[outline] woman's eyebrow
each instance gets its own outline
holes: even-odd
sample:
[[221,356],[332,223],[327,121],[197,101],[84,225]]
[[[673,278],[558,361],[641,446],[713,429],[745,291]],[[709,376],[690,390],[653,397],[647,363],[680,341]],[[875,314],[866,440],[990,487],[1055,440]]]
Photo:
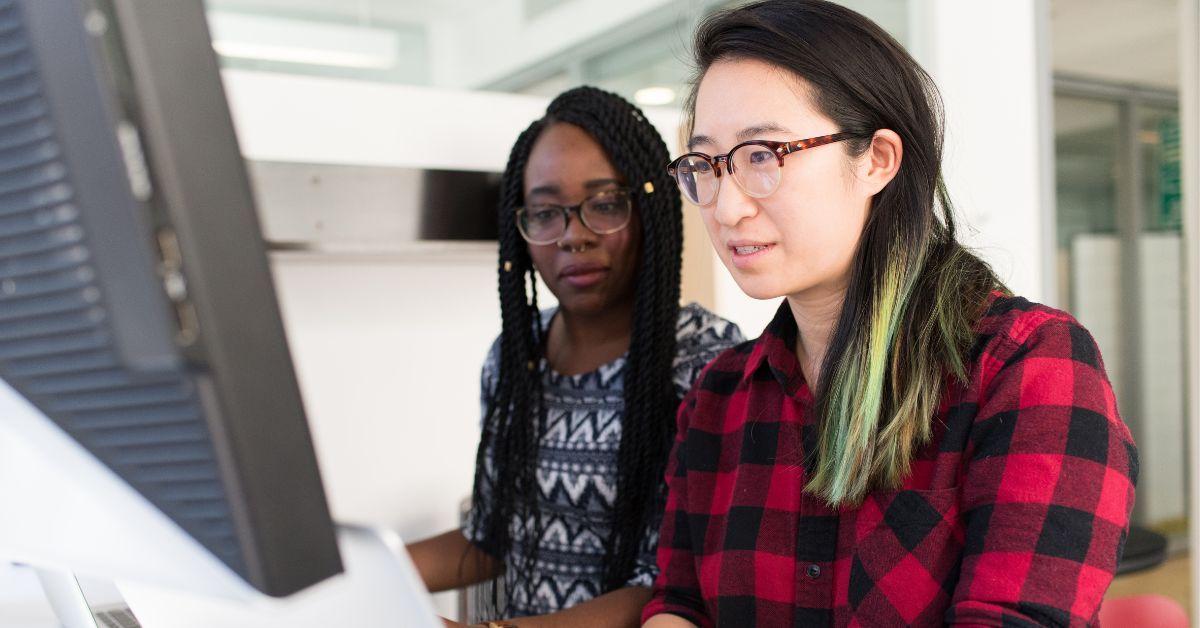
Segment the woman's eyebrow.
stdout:
[[[780,124],[773,122],[764,122],[744,128],[735,135],[735,139],[740,143],[768,133],[785,133],[790,132]],[[715,139],[705,135],[695,135],[689,141],[687,146],[689,151],[694,151],[696,147],[703,145],[716,146]]]
[[690,138],[687,144],[688,151],[691,152],[695,150],[698,146],[704,145],[715,146],[715,140],[708,136],[702,135],[695,135]]
[[771,133],[789,132],[784,127],[774,122],[765,122],[744,128],[735,135],[738,142],[743,142],[764,134]]
[[[537,196],[558,196],[562,194],[562,190],[560,186],[556,184],[545,184],[530,189],[526,196],[530,197]],[[622,182],[614,178],[600,178],[590,180],[584,183],[584,189],[591,190],[612,185],[620,185]]]
[[591,189],[599,188],[607,186],[620,184],[619,180],[612,178],[605,178],[599,179],[590,180],[585,183],[585,188],[590,190]]
[[558,195],[561,191],[559,185],[547,184],[549,185],[544,185],[533,188],[526,194],[527,196],[544,195]]

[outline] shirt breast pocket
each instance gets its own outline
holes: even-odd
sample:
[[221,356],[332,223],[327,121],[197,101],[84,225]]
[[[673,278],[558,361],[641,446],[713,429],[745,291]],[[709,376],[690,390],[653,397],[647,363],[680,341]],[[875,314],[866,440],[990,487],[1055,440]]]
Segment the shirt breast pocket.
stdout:
[[963,545],[964,531],[959,512],[959,489],[905,490],[869,493],[856,517],[848,587],[849,614],[863,625],[942,625],[942,616],[951,601],[957,580]]

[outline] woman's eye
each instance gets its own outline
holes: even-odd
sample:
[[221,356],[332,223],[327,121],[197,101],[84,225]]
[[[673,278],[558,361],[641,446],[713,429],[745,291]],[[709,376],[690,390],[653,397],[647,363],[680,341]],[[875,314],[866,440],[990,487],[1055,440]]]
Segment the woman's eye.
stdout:
[[774,158],[773,152],[759,150],[761,151],[754,151],[750,156],[750,162],[755,165],[760,165]]
[[530,217],[530,222],[541,224],[545,224],[554,220],[557,216],[558,212],[550,209],[543,209],[531,212]]

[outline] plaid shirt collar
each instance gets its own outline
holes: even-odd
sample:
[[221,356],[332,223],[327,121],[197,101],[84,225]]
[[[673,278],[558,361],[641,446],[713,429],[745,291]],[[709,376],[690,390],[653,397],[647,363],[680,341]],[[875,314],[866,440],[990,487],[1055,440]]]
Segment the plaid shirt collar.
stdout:
[[795,349],[798,331],[794,316],[786,297],[781,302],[774,317],[754,343],[742,373],[742,381],[749,381],[762,368],[766,368],[781,386],[786,395],[803,402],[812,400],[812,392],[806,382],[799,362],[795,354]]

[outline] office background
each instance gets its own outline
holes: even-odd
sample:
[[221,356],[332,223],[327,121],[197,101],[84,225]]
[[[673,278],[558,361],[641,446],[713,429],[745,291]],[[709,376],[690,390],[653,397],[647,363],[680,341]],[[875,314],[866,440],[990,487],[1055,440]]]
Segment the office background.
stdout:
[[[453,527],[470,492],[479,423],[479,366],[499,327],[495,243],[462,234],[421,234],[419,182],[430,170],[481,181],[503,169],[511,142],[557,92],[584,82],[615,91],[643,106],[673,151],[679,147],[680,106],[688,88],[687,40],[700,15],[727,2],[696,0],[207,0],[209,19],[243,153],[249,164],[285,320],[334,518],[393,527],[409,540]],[[1200,1],[1186,0],[845,0],[894,34],[930,72],[943,93],[947,112],[946,175],[969,244],[977,248],[1018,294],[1072,311],[1096,336],[1143,459],[1135,522],[1169,536],[1168,585],[1119,582],[1125,593],[1153,588],[1197,609],[1190,592],[1189,521],[1194,504],[1189,439],[1197,439],[1199,412],[1196,244],[1200,140]],[[777,305],[745,298],[713,254],[694,211],[685,222],[684,298],[701,302],[756,336]],[[453,614],[453,597],[437,597],[442,612]]]

